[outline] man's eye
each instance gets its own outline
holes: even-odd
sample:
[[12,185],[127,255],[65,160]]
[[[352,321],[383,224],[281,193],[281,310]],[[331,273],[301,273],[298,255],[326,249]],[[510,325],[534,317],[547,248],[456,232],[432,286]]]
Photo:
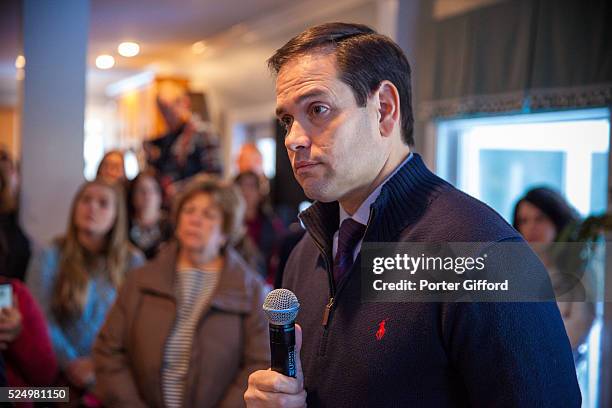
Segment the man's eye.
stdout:
[[327,106],[318,104],[317,105],[313,105],[311,108],[311,113],[314,115],[321,115],[326,113],[330,110],[329,109]]

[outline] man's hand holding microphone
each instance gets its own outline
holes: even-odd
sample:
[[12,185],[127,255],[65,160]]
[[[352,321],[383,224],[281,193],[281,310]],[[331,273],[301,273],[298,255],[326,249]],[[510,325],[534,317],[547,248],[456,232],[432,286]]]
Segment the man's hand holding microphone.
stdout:
[[301,408],[306,406],[306,392],[304,388],[304,380],[300,356],[302,341],[302,331],[299,325],[294,324],[299,308],[297,297],[291,291],[284,289],[277,289],[269,293],[264,303],[263,308],[270,323],[271,369],[254,371],[249,377],[248,387],[244,395],[245,402],[248,408],[268,407]]

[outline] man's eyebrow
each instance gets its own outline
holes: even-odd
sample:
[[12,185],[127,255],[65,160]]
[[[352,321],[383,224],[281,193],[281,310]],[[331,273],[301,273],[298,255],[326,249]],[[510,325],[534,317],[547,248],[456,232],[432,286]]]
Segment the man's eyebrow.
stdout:
[[[305,100],[311,98],[320,96],[326,94],[323,90],[318,89],[314,89],[314,90],[309,91],[299,96],[296,102],[296,104],[300,104]],[[275,112],[277,117],[280,117],[284,112],[285,114],[285,109],[282,107],[277,107]]]

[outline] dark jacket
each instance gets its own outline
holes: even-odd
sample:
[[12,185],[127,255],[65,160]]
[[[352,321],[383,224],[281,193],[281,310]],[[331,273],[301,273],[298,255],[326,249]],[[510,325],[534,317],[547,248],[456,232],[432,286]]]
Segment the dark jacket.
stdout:
[[[162,249],[157,258],[132,272],[122,287],[95,344],[93,353],[97,378],[96,393],[107,407],[164,407],[161,383],[162,362],[165,344],[175,321],[176,307],[174,285],[177,251],[177,243],[171,243]],[[203,312],[195,331],[183,407],[238,407],[244,405],[243,396],[247,386],[248,375],[253,371],[269,367],[268,325],[262,310],[264,287],[260,279],[233,250],[227,249],[224,268],[210,307]]]
[[31,254],[30,243],[19,224],[17,211],[8,213],[0,214],[0,275],[10,278],[15,278],[24,281],[26,272]]
[[[308,407],[536,407],[579,407],[581,399],[569,344],[557,306],[554,302],[524,303],[403,303],[361,302],[359,256],[347,278],[336,288],[331,279],[332,237],[338,226],[338,203],[316,203],[300,216],[308,232],[293,252],[285,269],[283,286],[295,292],[301,304],[297,321],[303,328],[302,360]],[[515,230],[490,208],[456,189],[429,171],[416,153],[384,186],[373,207],[364,242],[517,242],[526,249],[515,265],[541,277],[546,276],[546,271]],[[321,324],[329,299],[333,298],[326,327]],[[377,335],[384,320],[384,336]]]
[[194,133],[191,137],[185,163],[179,163],[174,151],[176,142],[180,142],[185,130],[186,125],[182,125],[181,127],[162,136],[153,140],[145,142],[149,147],[158,149],[158,157],[154,159],[149,158],[148,162],[157,171],[163,186],[168,181],[173,182],[185,179],[193,176],[201,172],[217,174],[222,174],[222,167],[217,136],[208,130],[200,129],[195,129]]
[[133,219],[130,219],[129,226],[129,239],[132,244],[142,251],[147,260],[153,259],[157,254],[164,243],[171,239],[174,231],[170,222],[166,217],[162,217],[153,228],[152,230],[144,231],[145,235],[143,239],[143,232]]

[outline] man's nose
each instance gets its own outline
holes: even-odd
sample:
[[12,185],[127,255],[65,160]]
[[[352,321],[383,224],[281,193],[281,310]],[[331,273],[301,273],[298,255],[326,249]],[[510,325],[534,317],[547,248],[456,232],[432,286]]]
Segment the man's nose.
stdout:
[[298,121],[294,121],[285,138],[285,145],[287,149],[296,152],[301,149],[304,149],[310,147],[311,143],[310,137],[307,134],[303,127],[299,123]]

